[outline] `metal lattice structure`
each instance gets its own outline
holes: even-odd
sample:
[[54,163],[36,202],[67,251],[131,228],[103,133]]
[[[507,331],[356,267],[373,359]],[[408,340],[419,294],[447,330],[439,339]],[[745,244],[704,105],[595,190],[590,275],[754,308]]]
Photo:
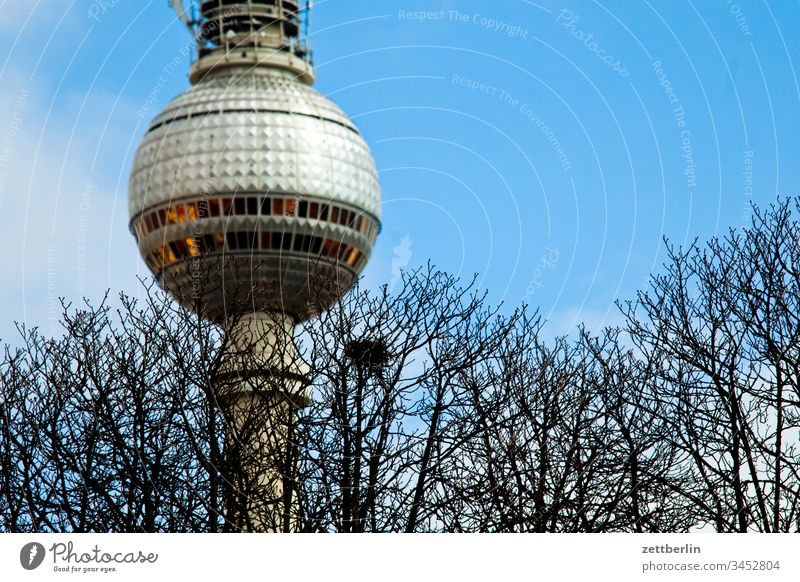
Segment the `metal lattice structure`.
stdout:
[[307,27],[310,10],[310,2],[306,1],[306,8],[302,9],[298,0],[202,0],[199,4],[198,17],[187,21],[198,42],[198,60],[192,67],[190,74],[191,82],[196,82],[211,70],[222,64],[233,64],[254,66],[263,65],[290,70],[310,85],[314,79],[307,34]]

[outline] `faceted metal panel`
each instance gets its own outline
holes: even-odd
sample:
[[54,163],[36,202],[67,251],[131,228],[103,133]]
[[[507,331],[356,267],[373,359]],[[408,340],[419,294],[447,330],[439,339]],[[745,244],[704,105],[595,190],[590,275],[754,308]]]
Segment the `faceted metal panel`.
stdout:
[[[227,68],[211,74],[173,101],[154,119],[136,154],[129,185],[129,213],[132,221],[154,208],[178,200],[202,200],[210,197],[255,194],[279,194],[343,204],[380,222],[380,189],[372,154],[354,124],[330,100],[286,71],[264,68]],[[337,291],[324,300],[313,297],[312,272],[316,278],[320,273],[319,256],[304,257],[296,253],[282,258],[256,252],[252,258],[259,268],[255,273],[237,266],[236,272],[251,282],[244,285],[231,285],[234,275],[229,266],[220,267],[220,255],[193,258],[193,264],[205,270],[204,293],[211,306],[205,316],[222,321],[232,299],[227,289],[274,288],[271,296],[250,297],[264,309],[275,309],[282,305],[300,320],[310,316],[317,310],[325,308],[336,295],[346,291],[358,274],[349,266],[328,266],[321,270],[336,280]],[[369,257],[372,241],[344,226],[311,224],[308,220],[291,217],[227,218],[227,229],[267,228],[299,233],[321,232],[326,238],[344,241]],[[218,230],[217,221],[204,220],[195,224],[162,228],[139,240],[143,258],[179,235],[214,234],[206,229]],[[164,287],[189,306],[187,298],[198,286],[197,280],[188,281],[186,267],[175,264],[160,273]]]
[[372,154],[355,127],[336,105],[312,88],[298,81],[286,71],[266,69],[240,70],[227,68],[206,79],[176,99],[154,120],[135,157],[129,191],[129,213],[132,218],[146,208],[188,194],[206,192],[282,192],[314,195],[351,204],[380,219],[380,191]]

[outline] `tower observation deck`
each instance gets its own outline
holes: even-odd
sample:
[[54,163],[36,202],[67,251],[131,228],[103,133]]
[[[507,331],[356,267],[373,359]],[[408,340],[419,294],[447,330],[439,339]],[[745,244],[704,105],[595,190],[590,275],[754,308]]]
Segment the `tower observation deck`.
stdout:
[[[151,122],[134,160],[129,189],[130,225],[146,263],[168,291],[186,306],[195,309],[200,302],[203,318],[224,323],[232,305],[252,304],[257,311],[285,314],[299,322],[326,308],[351,286],[367,262],[380,227],[380,190],[373,158],[357,127],[335,104],[310,86],[314,78],[307,41],[300,37],[309,13],[292,0],[207,0],[193,3],[195,17],[189,17],[179,0],[174,4],[198,41],[198,58],[189,72],[193,86],[166,106]],[[323,279],[333,283],[321,291],[317,283]]]

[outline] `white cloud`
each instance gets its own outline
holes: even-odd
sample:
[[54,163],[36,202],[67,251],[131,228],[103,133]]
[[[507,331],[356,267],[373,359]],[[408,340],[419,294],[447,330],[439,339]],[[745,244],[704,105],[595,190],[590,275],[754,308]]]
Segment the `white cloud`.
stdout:
[[[127,230],[127,178],[124,157],[132,129],[133,107],[111,107],[117,96],[90,94],[79,117],[80,105],[67,98],[58,100],[48,118],[52,97],[45,88],[30,81],[27,75],[7,72],[3,76],[0,98],[0,246],[3,250],[3,284],[0,289],[3,318],[0,322],[0,340],[14,342],[14,320],[40,327],[45,334],[58,333],[59,296],[75,303],[85,296],[98,300],[106,290],[137,292],[135,278],[138,261],[134,242]],[[101,155],[94,164],[99,147]]]

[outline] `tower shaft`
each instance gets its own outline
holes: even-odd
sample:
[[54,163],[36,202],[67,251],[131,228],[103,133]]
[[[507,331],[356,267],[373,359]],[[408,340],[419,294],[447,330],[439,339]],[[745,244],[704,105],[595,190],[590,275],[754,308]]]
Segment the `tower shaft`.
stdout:
[[253,313],[241,318],[228,327],[228,340],[221,372],[216,378],[215,389],[226,422],[224,460],[227,478],[225,497],[226,511],[230,527],[237,531],[266,532],[297,531],[297,472],[298,450],[295,437],[297,412],[309,402],[306,390],[308,369],[296,352],[293,336],[294,320],[283,314]]

